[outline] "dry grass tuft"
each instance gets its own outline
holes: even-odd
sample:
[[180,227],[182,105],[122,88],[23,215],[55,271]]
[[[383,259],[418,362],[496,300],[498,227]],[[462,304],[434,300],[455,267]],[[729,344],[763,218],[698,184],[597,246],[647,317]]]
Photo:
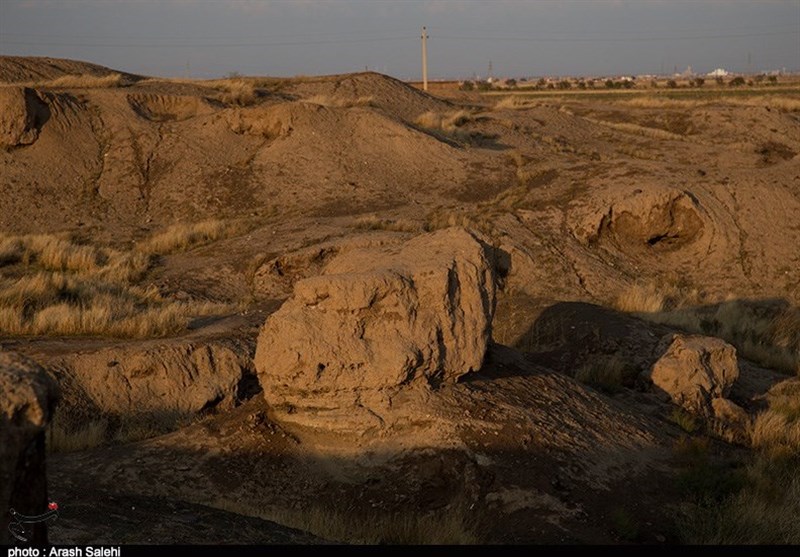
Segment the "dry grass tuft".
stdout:
[[683,141],[685,138],[681,135],[657,128],[642,126],[636,124],[625,122],[614,122],[592,118],[585,115],[584,119],[599,125],[619,131],[633,134],[653,139],[666,140]]
[[621,97],[616,101],[629,107],[660,109],[691,109],[722,103],[727,105],[768,107],[783,112],[791,112],[800,110],[800,97],[787,95],[765,94],[742,98],[721,98],[711,97],[700,99],[678,99],[660,96],[639,96],[632,98]]
[[468,509],[464,503],[454,503],[449,506],[430,513],[415,512],[413,509],[391,514],[377,511],[367,514],[336,508],[314,505],[306,509],[265,507],[250,501],[236,502],[222,499],[212,502],[210,506],[243,515],[257,517],[308,532],[327,540],[355,544],[440,545],[468,545],[481,543],[477,532],[477,513]]
[[768,408],[757,416],[753,427],[752,442],[753,446],[769,453],[794,453],[800,457],[800,381],[794,379],[785,381],[774,386],[767,395]]
[[784,112],[791,112],[800,111],[800,98],[794,97],[783,97],[769,96],[763,101],[755,99],[748,99],[748,105],[765,106]]
[[510,96],[507,96],[501,99],[493,106],[493,110],[504,110],[508,109],[513,110],[519,110],[541,106],[543,103],[534,99],[521,97],[519,96],[514,95]]
[[41,272],[10,281],[6,279],[0,283],[0,334],[13,335],[99,335],[140,338],[173,334],[183,329],[192,317],[223,313],[232,310],[228,305],[208,302],[178,302],[163,298],[156,289],[127,284],[116,284],[102,280],[98,275],[73,275]]
[[776,410],[768,409],[757,416],[753,425],[752,442],[754,447],[770,451],[789,452],[800,452],[800,420],[791,418],[784,413]]
[[66,237],[51,235],[0,236],[0,267],[5,271],[0,277],[0,335],[102,335],[137,338],[168,335],[181,331],[193,317],[224,313],[233,310],[229,305],[202,301],[178,301],[162,296],[156,287],[139,285],[154,263],[154,256],[215,241],[238,227],[215,220],[194,225],[179,225],[141,243],[132,252],[120,252],[112,249],[78,243]]
[[620,293],[614,303],[614,307],[620,311],[626,312],[637,313],[643,312],[650,313],[660,312],[664,306],[664,296],[654,285],[637,283]]
[[574,378],[581,382],[592,386],[606,392],[618,392],[630,377],[625,361],[617,355],[612,356],[602,356],[587,362],[577,370]]
[[235,232],[239,228],[234,224],[216,220],[210,220],[193,224],[179,224],[173,225],[149,239],[137,245],[137,251],[148,254],[162,255],[214,242]]
[[756,417],[752,430],[751,441],[756,453],[744,471],[740,489],[722,500],[706,500],[684,505],[677,522],[687,543],[722,544],[800,544],[800,470],[800,381],[791,378],[773,387],[767,396],[768,408]]
[[708,501],[684,505],[677,521],[684,542],[694,544],[800,544],[800,489],[800,463],[796,457],[772,457],[760,455],[745,470],[744,487],[737,493],[720,501]]
[[66,428],[55,418],[48,426],[46,430],[46,446],[48,453],[61,453],[81,451],[99,446],[107,441],[109,424],[107,419],[101,419],[88,421],[75,428]]
[[710,104],[711,100],[687,99],[674,99],[666,97],[654,96],[640,96],[632,98],[620,98],[618,102],[630,107],[645,108],[694,108]]
[[357,229],[366,230],[383,230],[399,232],[420,232],[423,228],[421,224],[415,221],[406,219],[383,219],[373,215],[358,218],[352,226]]
[[455,112],[443,113],[429,111],[424,113],[417,118],[414,123],[420,127],[432,131],[439,131],[450,134],[455,133],[459,128],[473,120],[472,114],[465,110],[460,110]]
[[108,444],[124,444],[157,437],[190,425],[203,418],[180,410],[164,410],[138,415],[116,416],[112,419],[101,417],[80,420],[66,419],[57,411],[46,430],[46,446],[48,453],[61,453],[81,451]]
[[252,80],[230,78],[232,79],[217,80],[209,84],[221,92],[217,99],[228,105],[249,106],[255,104],[258,100],[260,96],[259,92]]
[[765,367],[790,374],[800,374],[800,308],[777,306],[772,303],[735,300],[715,304],[697,305],[699,297],[698,291],[674,286],[659,287],[653,284],[641,284],[637,283],[620,293],[613,305],[617,309],[635,314],[642,319],[679,328],[687,332],[718,337],[734,345],[742,356]]
[[488,212],[467,212],[459,210],[449,209],[435,209],[428,214],[423,225],[423,231],[430,232],[456,226],[479,231],[492,237],[494,229],[493,214]]

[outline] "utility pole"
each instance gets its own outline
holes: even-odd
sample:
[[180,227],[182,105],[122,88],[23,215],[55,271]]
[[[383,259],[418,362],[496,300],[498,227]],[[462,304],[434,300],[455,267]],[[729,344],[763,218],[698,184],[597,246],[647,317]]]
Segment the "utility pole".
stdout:
[[428,38],[425,25],[423,26],[421,40],[422,38],[422,63],[423,85],[423,90],[426,91],[428,90],[428,84],[427,61],[427,44],[426,42]]

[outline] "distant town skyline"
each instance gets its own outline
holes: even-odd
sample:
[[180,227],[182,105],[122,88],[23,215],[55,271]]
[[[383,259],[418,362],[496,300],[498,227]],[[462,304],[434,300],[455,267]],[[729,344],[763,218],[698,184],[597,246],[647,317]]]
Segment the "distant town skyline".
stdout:
[[229,0],[129,0],[125,2],[109,0],[0,0],[0,54],[46,56],[85,60],[129,72],[161,76],[217,77],[233,73],[284,76],[344,73],[369,69],[404,79],[420,79],[420,31],[427,25],[430,79],[486,77],[490,61],[494,76],[666,74],[691,68],[700,75],[721,67],[732,72],[800,71],[800,0],[592,0],[526,1],[410,0],[393,2],[354,0]]

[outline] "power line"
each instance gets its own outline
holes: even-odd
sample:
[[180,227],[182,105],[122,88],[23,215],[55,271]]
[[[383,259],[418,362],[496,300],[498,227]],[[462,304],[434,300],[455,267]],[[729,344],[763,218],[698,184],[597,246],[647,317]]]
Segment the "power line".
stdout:
[[[8,41],[0,38],[0,44],[20,46],[90,47],[115,48],[231,48],[318,45],[382,42],[417,39],[411,36],[396,36],[392,37],[357,38],[297,41],[238,42],[230,43],[202,42],[182,43],[127,43],[73,42]],[[628,42],[646,42],[680,40],[698,40],[792,35],[797,34],[800,30],[791,32],[721,34],[714,35],[652,36],[595,38],[587,37],[539,37],[440,35],[433,38],[440,40],[480,41],[517,42],[573,42],[577,43]]]
[[446,36],[448,35],[435,36],[436,39],[445,40],[459,40],[521,42],[636,42],[682,40],[697,40],[710,39],[755,37],[789,35],[800,34],[800,30],[792,32],[758,33],[729,34],[694,36],[679,36],[631,37],[593,38],[523,37],[481,36]]
[[[65,39],[87,39],[96,40],[110,39],[133,40],[164,40],[165,36],[149,36],[145,35],[133,36],[122,36],[118,34],[82,34],[78,35],[72,34],[17,32],[0,29],[0,35],[7,35],[21,37],[41,37]],[[293,37],[323,37],[352,36],[354,32],[308,32],[304,33],[285,33],[281,34],[269,33],[270,37],[279,39]],[[193,35],[176,36],[170,35],[169,39],[180,40],[193,40],[200,34],[207,40],[221,40],[248,39],[241,34],[231,35],[210,35],[206,33],[196,33]],[[264,36],[258,36],[259,39]]]
[[293,46],[338,44],[393,41],[415,39],[417,37],[404,36],[402,37],[389,37],[354,39],[307,41],[259,42],[225,43],[193,43],[171,44],[135,43],[104,43],[50,42],[8,41],[0,39],[0,44],[20,46],[55,46],[66,47],[73,46],[77,47],[128,48],[201,48],[210,47],[215,48],[246,47]]

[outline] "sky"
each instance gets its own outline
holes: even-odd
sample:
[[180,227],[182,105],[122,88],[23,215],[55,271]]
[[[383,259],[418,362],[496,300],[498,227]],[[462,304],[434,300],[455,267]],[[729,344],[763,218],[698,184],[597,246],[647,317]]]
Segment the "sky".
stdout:
[[735,72],[800,71],[800,0],[262,0],[0,0],[0,54],[60,57],[89,61],[132,73],[170,77],[216,77],[232,74],[284,76],[345,73],[369,69],[404,79],[419,79],[421,72],[421,26],[427,26],[429,75],[432,79],[486,77],[491,63],[493,77],[656,74],[691,69],[702,74],[719,67]]

